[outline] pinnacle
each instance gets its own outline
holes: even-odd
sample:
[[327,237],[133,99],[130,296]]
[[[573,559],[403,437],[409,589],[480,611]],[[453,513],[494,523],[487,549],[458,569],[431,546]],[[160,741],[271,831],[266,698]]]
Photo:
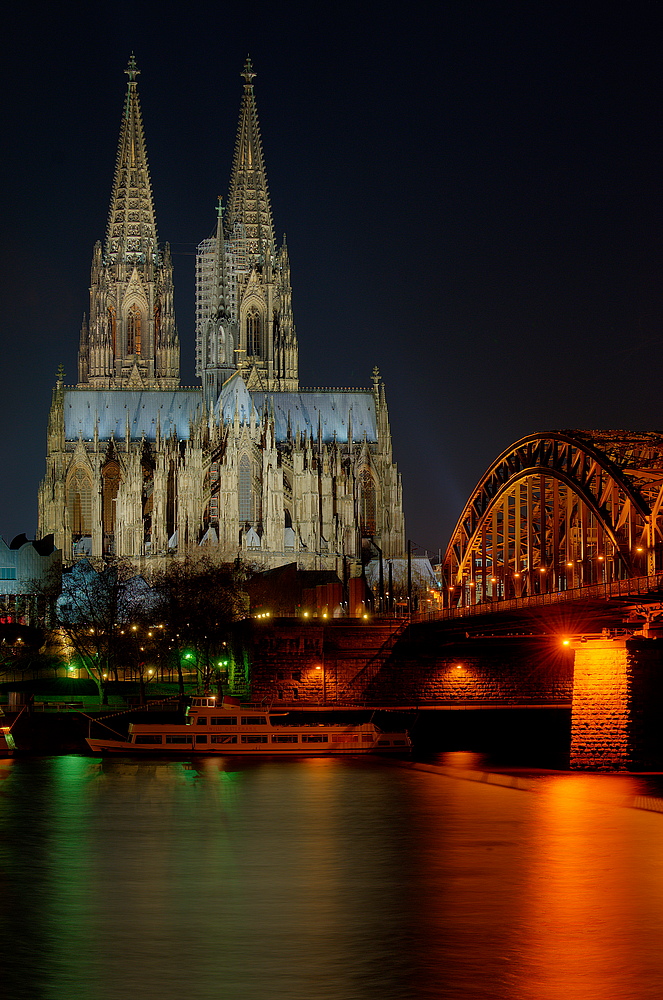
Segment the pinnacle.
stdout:
[[242,73],[240,75],[245,79],[245,85],[250,86],[252,85],[252,80],[255,78],[256,74],[253,70],[251,60],[248,54],[246,60]]
[[242,74],[245,81],[244,93],[242,99],[236,144],[226,213],[224,220],[228,236],[232,237],[235,225],[242,228],[249,258],[253,260],[262,257],[264,245],[268,245],[273,253],[274,239],[271,209],[262,147],[262,143],[252,81],[255,76],[250,58],[248,56]]
[[129,78],[129,83],[135,82],[137,76],[141,72],[137,68],[135,57],[134,53],[132,52],[129,60],[127,68],[124,72]]
[[139,72],[132,52],[125,74],[129,77],[120,134],[115,175],[111,198],[105,255],[112,261],[123,259],[128,263],[134,264],[156,258],[157,249],[157,233],[138,91],[136,79]]

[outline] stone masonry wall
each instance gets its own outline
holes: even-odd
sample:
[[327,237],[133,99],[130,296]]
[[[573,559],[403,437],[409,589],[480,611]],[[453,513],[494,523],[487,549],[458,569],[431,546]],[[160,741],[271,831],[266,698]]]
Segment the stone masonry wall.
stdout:
[[575,668],[571,732],[571,767],[579,769],[611,770],[658,769],[663,765],[661,726],[661,707],[663,703],[663,643],[659,640],[601,638],[575,643]]
[[524,704],[570,705],[573,680],[573,656],[544,640],[458,640],[450,643],[436,631],[403,629],[394,646],[393,633],[404,627],[398,622],[300,622],[291,619],[268,623],[254,622],[251,629],[251,696],[254,701],[342,704],[362,703],[388,705],[407,704],[449,704],[506,706]]

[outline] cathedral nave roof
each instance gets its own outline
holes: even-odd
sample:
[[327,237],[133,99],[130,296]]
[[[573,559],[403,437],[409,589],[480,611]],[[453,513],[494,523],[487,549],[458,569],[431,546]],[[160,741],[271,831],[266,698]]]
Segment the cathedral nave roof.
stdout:
[[92,440],[97,425],[100,440],[125,439],[128,415],[131,440],[139,440],[143,437],[150,442],[156,440],[157,426],[162,437],[169,437],[173,431],[180,440],[189,438],[190,422],[201,416],[202,394],[200,389],[156,390],[104,390],[66,389],[64,395],[65,440],[77,440],[79,435],[85,440]]

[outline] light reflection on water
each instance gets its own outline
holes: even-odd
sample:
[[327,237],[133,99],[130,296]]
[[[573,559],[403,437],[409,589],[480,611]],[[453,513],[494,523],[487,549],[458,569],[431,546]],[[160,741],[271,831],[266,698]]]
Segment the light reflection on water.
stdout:
[[446,773],[431,773],[365,758],[272,761],[102,762],[76,756],[0,762],[0,954],[2,994],[6,1000],[115,1000],[119,998],[222,1000],[412,1000],[458,997],[497,1000],[645,1000],[663,997],[663,963],[658,955],[663,929],[663,814],[623,807],[649,786],[636,776],[557,775],[535,778],[527,792],[492,784],[475,771],[479,757],[445,754]]

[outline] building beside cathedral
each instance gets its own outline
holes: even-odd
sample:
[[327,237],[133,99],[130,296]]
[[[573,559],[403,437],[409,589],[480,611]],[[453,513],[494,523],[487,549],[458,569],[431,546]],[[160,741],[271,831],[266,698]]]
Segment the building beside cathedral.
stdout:
[[300,569],[326,569],[353,576],[369,555],[402,556],[404,545],[401,481],[394,463],[384,387],[376,368],[369,388],[300,389],[297,343],[292,311],[290,269],[286,244],[276,244],[250,62],[246,61],[238,130],[227,203],[218,209],[214,235],[199,245],[196,272],[196,371],[201,387],[180,388],[180,348],[174,312],[172,261],[168,245],[159,246],[138,91],[136,63],[132,55],[127,71],[128,79],[105,245],[98,242],[93,251],[89,313],[81,328],[77,385],[69,388],[59,372],[48,422],[46,474],[39,491],[39,530],[42,537],[52,533],[66,564],[84,556],[130,558],[145,567],[156,558],[184,555],[200,547],[223,562],[240,558],[266,569],[296,562]]

